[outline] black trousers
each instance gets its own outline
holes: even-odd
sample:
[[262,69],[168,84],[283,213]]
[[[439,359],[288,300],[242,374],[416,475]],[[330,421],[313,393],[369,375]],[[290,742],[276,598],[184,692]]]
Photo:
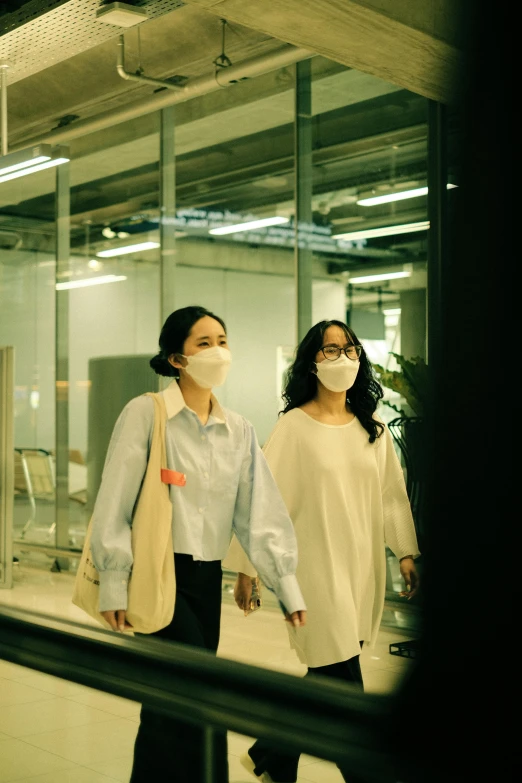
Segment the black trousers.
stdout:
[[[202,780],[204,728],[182,722],[165,716],[147,707],[142,705],[139,727],[134,749],[134,759],[130,783],[197,783]],[[151,636],[163,640],[202,648],[216,652],[219,644],[221,612],[222,582],[221,561],[202,562],[196,561],[189,555],[175,554],[176,592],[175,612],[171,624]],[[215,732],[213,768],[216,772],[219,783],[228,783],[227,732]]]
[[[260,776],[266,771],[275,783],[296,783],[300,753],[287,754],[275,749],[263,740],[257,740],[248,752],[255,765],[255,773]],[[305,677],[309,676],[313,677],[320,676],[339,679],[357,686],[363,689],[363,681],[359,657],[358,655],[348,660],[323,667],[309,668]],[[353,776],[348,777],[348,772],[339,767],[345,781],[357,783]]]

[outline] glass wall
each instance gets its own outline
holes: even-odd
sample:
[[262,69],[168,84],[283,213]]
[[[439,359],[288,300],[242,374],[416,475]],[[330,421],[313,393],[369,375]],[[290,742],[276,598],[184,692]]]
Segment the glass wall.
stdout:
[[217,106],[215,96],[205,96],[193,102],[196,108],[188,114],[179,106],[176,136],[177,217],[179,236],[177,243],[178,280],[176,302],[178,306],[197,300],[221,316],[227,324],[231,349],[234,359],[227,383],[216,392],[223,404],[245,416],[254,424],[260,444],[264,443],[275,423],[280,406],[279,393],[281,354],[295,340],[295,290],[291,223],[293,191],[293,68],[285,68],[257,79],[249,85],[241,85]]
[[[15,346],[15,415],[14,590],[1,590],[0,603],[93,624],[71,601],[75,574],[97,492],[114,422],[129,399],[165,385],[149,368],[164,317],[181,306],[201,304],[224,318],[234,360],[227,384],[216,391],[220,401],[252,422],[261,446],[266,442],[281,412],[283,377],[307,328],[323,318],[349,322],[380,373],[394,372],[403,359],[427,359],[430,264],[439,260],[430,254],[428,223],[445,217],[430,210],[427,189],[438,182],[434,164],[430,104],[425,98],[319,56],[71,141],[70,162],[64,169],[45,171],[0,185],[0,345]],[[58,773],[69,764],[71,780],[91,774],[128,780],[140,705],[0,662],[0,671],[14,700],[27,703],[4,717],[1,739],[10,743],[4,765],[16,771],[20,755],[14,741],[25,736],[43,752],[28,761],[27,774]],[[225,571],[222,583],[222,628],[218,656],[302,677],[308,666],[292,645],[275,596],[262,585],[263,610],[245,617],[233,600],[234,573]],[[408,669],[408,661],[391,657],[390,646],[418,633],[416,606],[397,596],[404,587],[395,555],[386,551],[386,608],[375,648],[360,650],[365,692],[392,692]],[[387,422],[423,417],[389,381],[379,413]],[[342,777],[334,765],[304,754],[298,779],[340,783]],[[254,739],[229,733],[230,780],[244,776],[239,757]],[[458,132],[449,116],[448,140],[450,219],[452,187],[459,184],[453,142]],[[79,99],[83,116],[61,117],[56,131],[99,111],[87,94]],[[395,430],[394,443],[410,486],[419,465],[408,461]],[[115,87],[105,106],[123,106],[128,98]],[[191,76],[170,76],[180,87],[209,65],[200,60]],[[154,101],[151,83],[135,87],[137,99],[149,90],[149,107]],[[254,51],[271,51],[269,38],[256,43]]]
[[[379,370],[396,371],[401,367],[393,354],[426,359],[428,188],[428,100],[370,75],[330,62],[330,73],[318,73],[315,57],[310,101],[309,143],[310,147],[311,207],[308,218],[315,233],[321,231],[330,275],[336,275],[343,281],[344,295],[337,316],[352,327],[371,361]],[[397,560],[391,551],[387,549],[387,595],[389,608],[385,613],[385,622],[409,626],[414,620],[400,611],[404,603],[397,595],[404,587]],[[414,414],[401,394],[385,385],[385,396],[377,411],[388,424],[400,416]],[[393,440],[406,473],[407,465],[398,440]],[[392,606],[397,601],[397,612]]]
[[[172,309],[198,303],[221,315],[227,323],[234,360],[227,384],[217,392],[223,403],[251,420],[262,445],[278,419],[283,375],[298,343],[298,322],[311,324],[327,317],[350,321],[373,362],[395,370],[392,354],[426,357],[426,342],[428,114],[427,100],[368,75],[315,56],[301,72],[302,100],[310,100],[309,110],[296,118],[296,68],[292,66],[177,105],[174,110],[175,208],[172,219],[175,238],[175,276],[166,301],[161,252],[162,167],[160,152],[162,115],[156,112],[70,142],[70,260],[56,275],[55,172],[44,172],[0,185],[1,290],[0,343],[16,346],[16,447],[41,451],[39,469],[48,469],[47,491],[29,493],[23,488],[24,464],[19,465],[14,538],[37,544],[55,545],[55,404],[63,389],[55,387],[55,297],[57,286],[68,311],[66,380],[68,411],[67,451],[69,455],[68,496],[61,517],[69,547],[81,549],[114,421],[128,399],[159,385],[147,362],[156,351],[161,322]],[[389,557],[388,597],[392,599],[402,587],[396,562]],[[388,387],[385,400],[403,409],[405,399]],[[380,412],[388,421],[397,415],[395,408],[383,405]],[[389,622],[401,625],[403,618],[394,613]],[[301,136],[296,170],[295,142]],[[303,293],[310,281],[310,299]]]
[[[392,370],[398,367],[389,352],[425,356],[425,336],[427,240],[427,100],[375,77],[336,64],[335,71],[327,80],[314,78],[312,91],[313,187],[312,207],[314,224],[323,226],[331,238],[330,271],[341,275],[346,285],[345,317],[364,344],[371,360]],[[403,329],[402,310],[415,310],[413,322]]]
[[0,343],[15,348],[14,433],[15,465],[14,537],[42,543],[52,542],[55,528],[55,460],[55,269],[56,265],[55,216],[55,171],[51,169],[28,176],[0,183]]
[[72,149],[71,176],[71,261],[68,281],[69,315],[69,444],[71,458],[69,477],[69,526],[72,540],[80,543],[92,510],[113,425],[127,401],[141,392],[157,390],[157,378],[148,366],[148,360],[155,351],[160,327],[159,298],[159,240],[157,228],[159,211],[159,116],[153,113],[142,124],[126,123],[82,139]]

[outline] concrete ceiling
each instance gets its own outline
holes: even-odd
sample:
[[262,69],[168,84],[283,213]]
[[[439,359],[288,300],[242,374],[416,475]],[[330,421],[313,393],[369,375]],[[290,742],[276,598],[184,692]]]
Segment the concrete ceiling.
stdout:
[[[278,211],[290,215],[293,210],[293,73],[286,68],[230,90],[178,105],[176,112],[177,196],[179,206],[237,209],[244,207],[266,215]],[[357,191],[386,187],[391,179],[421,185],[425,184],[426,135],[425,100],[376,78],[316,57],[313,62],[314,170],[314,206],[320,220],[327,216],[340,232],[363,219],[354,203]],[[102,227],[106,223],[124,220],[138,211],[157,209],[159,141],[157,113],[71,142],[72,222],[80,226],[87,219]],[[53,220],[54,210],[54,175],[49,171],[0,185],[0,204],[9,214]]]
[[[9,83],[13,84],[43,70],[111,39],[118,33],[118,28],[97,18],[96,13],[100,6],[100,0],[47,0],[43,2],[34,1],[29,3],[14,3],[18,8],[0,16],[0,62],[9,63]],[[183,5],[182,0],[147,0],[143,7],[149,19],[159,18]]]
[[[225,95],[210,96],[178,106],[176,120],[176,155],[181,156],[232,142],[233,140],[292,124],[294,107],[293,73],[288,70],[267,75],[256,80],[256,91],[249,86]],[[144,117],[141,122],[127,123],[71,143],[71,186],[77,186],[157,162],[159,155],[159,122],[157,114]],[[314,62],[314,83],[312,113],[316,116],[367,100],[397,92],[399,88],[357,71],[347,69],[320,58]],[[11,181],[8,192],[0,191],[0,197],[6,203],[20,203],[54,191],[53,176],[43,176]]]
[[[125,32],[128,70],[135,70],[140,63],[148,77],[190,79],[213,72],[213,61],[222,51],[222,17],[227,19],[225,50],[234,64],[280,48],[283,42],[311,48],[320,54],[312,59],[314,220],[331,224],[338,232],[361,227],[369,214],[354,201],[361,190],[383,192],[397,182],[409,187],[425,185],[427,147],[426,98],[452,101],[456,94],[454,84],[461,54],[455,34],[456,25],[445,0],[424,4],[401,1],[350,2],[346,0],[273,0],[269,3],[234,0],[188,0],[138,26]],[[293,214],[293,163],[294,69],[293,65],[180,104],[176,107],[177,200],[179,205],[254,211],[258,214]],[[91,226],[91,242],[100,241],[103,225],[121,223],[138,214],[158,214],[159,114],[155,112],[70,141],[71,165],[73,245],[80,253],[87,220]],[[155,87],[124,81],[116,72],[117,42],[122,29],[114,28],[113,34],[59,60],[8,84],[9,142],[17,147],[61,125],[87,119],[155,95]],[[54,173],[48,171],[0,185],[0,231],[26,231],[26,245],[37,246],[40,225],[40,248],[51,248],[54,211]],[[332,267],[332,273],[387,264],[394,260],[421,263],[425,261],[425,234],[381,240]],[[372,210],[373,225],[426,219],[426,201],[417,199]]]
[[196,7],[301,47],[308,48],[330,59],[373,75],[434,100],[446,103],[458,100],[463,61],[460,16],[464,11],[463,4],[450,0],[432,0],[428,3],[415,0],[272,0],[268,2],[237,0],[186,0],[186,4]]
[[[141,62],[147,76],[163,80],[175,76],[187,79],[210,73],[214,70],[213,61],[222,51],[222,26],[220,20],[200,9],[184,6],[126,31],[121,28],[114,28],[110,39],[11,84],[8,77],[8,109],[10,146],[17,145],[25,139],[57,127],[64,118],[84,119],[154,94],[155,88],[123,80],[116,71],[118,36],[125,32],[126,56],[129,71],[135,70]],[[226,39],[227,55],[233,63],[280,48],[282,42],[232,22],[228,27]]]
[[[9,59],[13,77],[8,76],[9,145],[15,146],[66,123],[82,120],[153,95],[154,87],[124,81],[116,72],[118,35],[125,33],[128,70],[134,71],[140,64],[149,77],[189,79],[213,72],[213,62],[222,52],[222,18],[227,19],[225,51],[234,64],[256,55],[273,51],[286,42],[308,49],[342,65],[437,101],[448,102],[457,99],[462,52],[457,36],[458,18],[453,0],[434,0],[430,3],[419,3],[414,0],[273,0],[269,3],[238,0],[186,0],[184,5],[176,0],[145,0],[135,4],[150,10],[152,19],[128,30],[96,21],[95,11],[101,0],[27,3],[20,8],[58,6],[52,10],[8,33],[0,34],[0,56]],[[69,34],[74,27],[96,31],[77,37]],[[37,49],[46,42],[51,55],[40,57]],[[35,23],[39,27],[32,50],[31,30]],[[18,35],[18,45],[6,45],[12,35]],[[55,39],[63,41],[58,55]],[[20,79],[22,62],[27,75]]]

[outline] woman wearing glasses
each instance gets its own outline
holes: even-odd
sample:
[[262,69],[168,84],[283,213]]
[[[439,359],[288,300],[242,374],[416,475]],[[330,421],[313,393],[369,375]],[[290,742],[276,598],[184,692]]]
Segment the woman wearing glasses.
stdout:
[[[294,524],[298,547],[297,577],[309,611],[306,627],[289,628],[290,642],[310,676],[321,675],[336,678],[363,687],[359,656],[362,645],[375,643],[384,607],[386,573],[385,544],[396,554],[407,589],[401,594],[411,598],[419,587],[414,558],[420,555],[402,469],[389,430],[375,412],[384,392],[375,377],[370,362],[352,329],[340,321],[321,321],[311,328],[298,347],[294,363],[288,371],[284,393],[285,408],[264,448],[264,453]],[[285,754],[258,740],[242,759],[244,766],[266,783],[295,783],[297,776],[299,754]],[[246,610],[255,572],[234,540],[225,565],[239,573],[235,588],[236,604]]]

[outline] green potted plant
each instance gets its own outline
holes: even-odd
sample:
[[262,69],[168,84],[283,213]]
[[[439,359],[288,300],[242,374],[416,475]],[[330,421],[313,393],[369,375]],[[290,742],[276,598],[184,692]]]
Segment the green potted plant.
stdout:
[[428,368],[424,359],[418,356],[408,359],[399,354],[390,352],[400,366],[401,370],[388,370],[378,364],[372,364],[379,378],[380,383],[385,387],[399,393],[405,401],[405,405],[400,407],[390,400],[384,400],[383,403],[397,412],[400,417],[416,417],[423,418],[425,414],[428,391]]

